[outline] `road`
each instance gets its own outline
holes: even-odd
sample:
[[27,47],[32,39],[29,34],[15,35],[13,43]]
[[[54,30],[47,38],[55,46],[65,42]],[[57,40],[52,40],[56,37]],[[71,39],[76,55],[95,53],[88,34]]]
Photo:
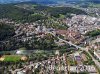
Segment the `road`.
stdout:
[[[81,47],[72,43],[72,42],[67,41],[58,37],[56,37],[60,40],[61,40],[66,43],[70,45],[74,46],[79,49],[85,51],[87,52],[85,53],[88,53],[90,55],[96,66],[100,69],[100,62],[99,64],[98,60],[96,60],[93,56],[87,49],[88,48]],[[54,36],[56,35],[51,32],[47,32],[53,35]]]

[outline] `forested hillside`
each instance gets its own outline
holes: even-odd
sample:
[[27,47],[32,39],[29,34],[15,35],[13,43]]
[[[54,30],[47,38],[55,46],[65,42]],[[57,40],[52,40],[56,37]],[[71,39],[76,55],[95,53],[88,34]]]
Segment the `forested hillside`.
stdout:
[[[86,12],[79,9],[68,7],[51,7],[38,5],[34,6],[34,9],[31,9],[29,10],[23,8],[25,7],[21,8],[17,7],[16,6],[12,4],[7,4],[9,5],[5,4],[7,5],[0,5],[0,16],[1,20],[3,18],[9,18],[14,20],[18,22],[33,22],[38,20],[47,19],[48,18],[47,15],[50,14],[51,16],[52,18],[52,16],[58,18],[59,18],[60,13],[61,14],[66,15],[70,15],[71,13],[76,14],[86,14]],[[39,14],[36,14],[37,13]],[[46,15],[43,15],[44,14]]]

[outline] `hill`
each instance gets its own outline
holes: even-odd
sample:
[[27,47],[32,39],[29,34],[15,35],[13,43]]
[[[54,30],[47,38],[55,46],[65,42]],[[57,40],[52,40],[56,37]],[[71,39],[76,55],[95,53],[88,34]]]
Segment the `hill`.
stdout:
[[59,18],[60,13],[61,14],[65,15],[69,14],[67,15],[74,14],[86,14],[86,12],[79,9],[74,8],[70,7],[51,7],[42,5],[30,4],[26,4],[22,3],[24,4],[16,4],[18,5],[14,4],[8,4],[0,5],[0,16],[1,20],[3,18],[9,18],[17,22],[24,22],[22,23],[27,22],[34,22],[40,20],[46,19],[49,17],[46,15],[50,14],[51,16],[52,18],[52,16],[55,17]]

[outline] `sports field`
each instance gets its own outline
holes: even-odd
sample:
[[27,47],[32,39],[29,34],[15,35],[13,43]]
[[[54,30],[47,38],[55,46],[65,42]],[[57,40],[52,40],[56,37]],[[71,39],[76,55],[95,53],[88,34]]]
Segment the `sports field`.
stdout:
[[20,61],[22,56],[16,55],[5,55],[1,57],[2,59],[2,61],[9,62],[16,62]]

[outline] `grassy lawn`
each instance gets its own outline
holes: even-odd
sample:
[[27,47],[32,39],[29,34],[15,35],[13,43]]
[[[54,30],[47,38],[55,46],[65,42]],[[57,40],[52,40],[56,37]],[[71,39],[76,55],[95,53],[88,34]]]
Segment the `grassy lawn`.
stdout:
[[34,4],[31,6],[35,7],[38,5]]
[[68,57],[69,64],[72,66],[76,65],[75,61]]
[[6,55],[4,56],[3,57],[5,62],[16,62],[20,61],[22,56],[14,55]]

